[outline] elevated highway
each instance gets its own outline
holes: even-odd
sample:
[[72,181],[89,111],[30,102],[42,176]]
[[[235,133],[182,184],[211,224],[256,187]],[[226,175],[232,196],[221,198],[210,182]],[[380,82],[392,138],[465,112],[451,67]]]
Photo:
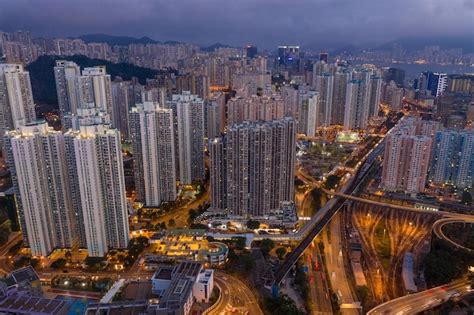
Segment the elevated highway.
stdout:
[[[301,256],[305,250],[333,217],[346,203],[346,199],[342,198],[338,196],[334,196],[316,213],[306,225],[291,237],[295,240],[301,240],[298,246],[291,252],[287,256],[285,260],[276,271],[273,286],[274,290],[278,286],[288,273],[292,267]],[[367,175],[376,158],[382,153],[384,146],[384,140],[381,140],[364,158],[362,163],[360,163],[354,174],[346,181],[341,190],[342,193],[347,194],[351,194],[356,191]]]
[[474,253],[474,249],[468,248],[457,243],[447,237],[444,233],[442,229],[443,226],[448,224],[457,223],[473,223],[474,225],[474,216],[470,216],[464,215],[466,216],[461,216],[449,217],[436,221],[433,226],[433,231],[436,236],[441,239],[444,240],[449,243],[453,246],[460,249],[470,253]]

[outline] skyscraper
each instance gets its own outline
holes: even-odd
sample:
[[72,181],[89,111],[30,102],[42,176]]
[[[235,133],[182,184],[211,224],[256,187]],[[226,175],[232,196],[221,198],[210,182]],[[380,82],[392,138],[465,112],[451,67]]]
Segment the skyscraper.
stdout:
[[382,185],[384,189],[391,191],[403,191],[409,193],[416,193],[424,191],[430,158],[432,141],[431,137],[423,134],[428,130],[411,121],[398,125],[392,133],[386,136],[384,159],[382,177]]
[[318,126],[330,126],[332,113],[331,115],[333,100],[334,76],[329,73],[325,72],[316,76],[315,83],[315,89],[318,93],[318,100],[319,104],[318,106],[321,113],[318,118],[320,119],[317,123]]
[[319,61],[325,61],[323,62],[328,63],[328,53],[326,52],[320,52],[319,55]]
[[107,74],[105,66],[99,66],[95,67],[87,67],[82,70],[82,75],[77,78],[78,107],[81,107],[85,104],[94,104],[94,107],[107,112],[111,115],[112,109],[112,102],[111,79],[110,75]]
[[35,121],[36,117],[29,72],[25,71],[22,65],[16,64],[0,64],[0,135],[2,138],[5,131],[17,128],[31,122]]
[[18,209],[19,218],[25,243],[31,248],[32,256],[48,256],[54,248],[71,248],[74,241],[74,223],[67,171],[65,147],[63,134],[48,127],[45,121],[19,127],[18,129],[7,132],[5,137],[9,166],[12,176]]
[[403,94],[403,88],[398,88],[394,81],[390,81],[385,87],[384,97],[384,101],[388,104],[391,110],[395,110],[396,111],[400,110],[402,108]]
[[172,110],[159,107],[158,103],[146,102],[135,106],[130,113],[130,122],[133,150],[135,183],[137,194],[137,200],[144,202],[149,207],[158,206],[164,201],[174,201],[176,198],[176,170],[173,117]]
[[368,121],[369,115],[369,109],[370,89],[367,81],[358,79],[350,81],[347,85],[345,106],[344,121],[344,130],[362,129],[366,129]]
[[131,108],[135,103],[132,103],[133,97],[129,82],[125,81],[118,80],[114,80],[111,85],[112,97],[112,117],[113,127],[119,130],[123,139],[129,140],[129,117],[128,113]]
[[57,60],[54,69],[55,80],[56,84],[57,96],[59,108],[61,119],[67,114],[72,114],[76,113],[78,106],[77,101],[76,83],[77,78],[81,75],[80,71],[80,67],[75,63],[71,61],[61,60]]
[[257,48],[256,46],[248,45],[246,47],[246,52],[247,58],[252,58],[256,57],[257,53],[258,53]]
[[73,166],[71,160],[75,162],[75,178],[70,184],[78,188],[81,214],[83,222],[80,222],[83,226],[89,256],[96,257],[103,257],[109,249],[122,249],[127,247],[129,240],[129,231],[128,216],[120,137],[119,132],[115,129],[110,129],[102,125],[81,126],[79,131],[70,130],[65,135],[68,151],[69,165]]
[[173,95],[171,103],[172,109],[176,111],[177,137],[178,141],[179,179],[182,184],[188,185],[195,181],[203,180],[205,176],[204,161],[204,101],[196,95],[186,91],[178,95]]
[[370,79],[370,89],[369,110],[369,118],[372,117],[378,116],[381,98],[382,92],[382,80],[379,76],[373,75]]
[[320,127],[319,122],[321,118],[320,102],[318,100],[318,93],[313,91],[301,90],[299,94],[299,100],[300,104],[298,124],[297,132],[305,134],[308,136],[315,136],[316,127]]
[[433,96],[437,97],[441,95],[446,89],[448,84],[448,78],[446,73],[434,73],[430,71],[423,71],[420,76],[418,86],[419,90],[423,91],[427,91],[429,93]]
[[437,132],[434,138],[433,149],[433,155],[430,170],[430,181],[436,184],[441,185],[445,184],[454,186],[461,189],[473,187],[474,173],[474,131],[468,131],[442,130]]
[[331,124],[336,125],[344,125],[345,103],[346,99],[347,85],[351,78],[351,73],[348,71],[344,71],[342,72],[336,72],[334,75],[334,82],[332,103],[331,118]]
[[292,118],[287,117],[280,120],[264,122],[246,122],[229,127],[226,134],[221,138],[217,138],[209,142],[211,176],[212,204],[215,210],[225,210],[230,214],[245,217],[261,217],[267,215],[273,210],[279,209],[281,202],[294,200],[295,145],[296,123]]

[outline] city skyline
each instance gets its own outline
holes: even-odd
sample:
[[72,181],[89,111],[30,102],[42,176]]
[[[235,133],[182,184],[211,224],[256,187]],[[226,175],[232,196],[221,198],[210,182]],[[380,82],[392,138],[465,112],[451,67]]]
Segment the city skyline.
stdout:
[[0,0],[0,249],[0,314],[124,313],[159,315],[208,315],[403,314],[470,312],[474,303],[474,35],[474,0],[407,0],[240,0],[236,1],[92,0]]

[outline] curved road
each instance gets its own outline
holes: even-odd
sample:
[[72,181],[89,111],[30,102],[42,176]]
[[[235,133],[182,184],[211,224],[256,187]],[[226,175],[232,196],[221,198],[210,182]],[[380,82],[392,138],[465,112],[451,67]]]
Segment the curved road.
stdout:
[[214,315],[236,314],[255,315],[263,315],[263,314],[255,297],[250,289],[240,280],[233,276],[216,271],[214,280],[220,291],[222,296],[220,302],[209,314]]
[[433,226],[433,231],[437,237],[444,240],[448,242],[455,247],[459,248],[466,251],[470,253],[474,253],[474,249],[471,249],[456,243],[447,237],[442,230],[442,227],[447,224],[456,223],[474,223],[474,216],[469,217],[461,219],[455,218],[449,218],[441,219],[435,222]]
[[394,314],[398,315],[411,314],[417,314],[440,305],[455,295],[462,295],[468,292],[468,285],[470,285],[470,281],[464,279],[455,281],[450,284],[437,287],[424,291],[418,293],[412,294],[395,299],[380,305],[367,312],[367,315]]
[[[455,295],[461,295],[468,292],[467,288],[471,283],[470,281],[463,279],[452,282],[449,284],[427,290],[414,294],[407,295],[387,302],[380,305],[371,310],[367,313],[368,315],[389,314],[395,314],[399,315],[419,313],[435,307],[445,302]],[[437,237],[446,241],[456,247],[472,253],[474,250],[465,247],[456,243],[450,239],[443,233],[442,228],[444,225],[454,223],[474,223],[474,216],[468,215],[459,215],[459,217],[444,218],[436,221],[433,226],[433,231]]]

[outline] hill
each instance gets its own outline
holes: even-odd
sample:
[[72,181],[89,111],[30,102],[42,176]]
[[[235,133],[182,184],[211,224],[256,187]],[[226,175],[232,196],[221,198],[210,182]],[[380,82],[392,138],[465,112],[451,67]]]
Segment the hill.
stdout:
[[115,64],[108,61],[96,59],[91,59],[84,56],[75,55],[77,56],[58,57],[60,56],[41,56],[34,62],[28,65],[27,69],[30,73],[32,87],[35,103],[42,105],[49,105],[54,108],[57,108],[57,95],[54,74],[55,61],[59,59],[63,59],[72,61],[79,65],[81,68],[97,66],[101,65],[106,67],[107,73],[111,75],[112,81],[117,75],[125,80],[129,80],[135,76],[141,84],[146,84],[146,78],[151,79],[161,72],[153,69],[139,67],[128,63],[121,63]]
[[210,46],[204,47],[200,47],[201,50],[207,52],[212,52],[217,49],[220,48],[228,48],[232,47],[232,46],[220,43],[216,43]]
[[99,34],[87,34],[78,36],[78,38],[83,40],[84,42],[89,43],[93,42],[100,43],[106,43],[110,45],[128,46],[130,44],[150,44],[161,43],[148,37],[137,38],[125,36],[116,36],[97,33]]
[[386,51],[390,50],[394,47],[401,47],[407,51],[411,51],[420,50],[427,46],[432,46],[434,45],[439,46],[443,49],[457,49],[461,48],[463,51],[463,53],[474,53],[474,42],[471,37],[467,36],[452,36],[450,37],[408,37],[400,38],[378,46],[374,47],[373,50],[381,50]]

